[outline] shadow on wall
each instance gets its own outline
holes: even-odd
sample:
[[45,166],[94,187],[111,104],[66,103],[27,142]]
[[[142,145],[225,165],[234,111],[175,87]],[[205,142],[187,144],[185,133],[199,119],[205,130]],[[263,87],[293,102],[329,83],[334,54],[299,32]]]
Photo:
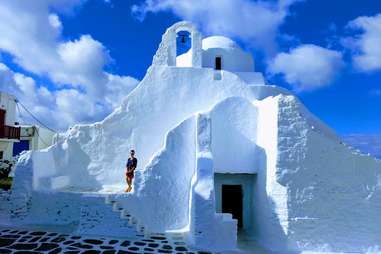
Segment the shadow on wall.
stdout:
[[227,99],[215,106],[210,115],[211,119],[211,150],[213,157],[214,171],[221,173],[256,173],[258,169],[258,159],[256,148],[257,148],[256,143],[258,110],[254,105],[245,99],[237,97],[233,97]]
[[247,234],[243,240],[246,242],[255,241],[267,249],[275,252],[295,254],[300,252],[294,249],[296,248],[290,245],[286,233],[285,233],[278,215],[279,211],[274,200],[272,198],[267,192],[267,159],[266,150],[259,146],[255,145],[256,154],[257,160],[256,165],[258,169],[253,188],[253,203],[252,201],[253,221],[252,226],[249,231],[246,232]]
[[51,150],[53,157],[55,163],[56,171],[54,175],[49,177],[50,187],[52,189],[59,190],[80,191],[87,190],[92,191],[96,191],[100,189],[101,185],[96,179],[96,175],[91,175],[88,169],[91,161],[89,157],[86,152],[82,150],[80,144],[73,139],[68,139],[66,142],[59,144]]
[[135,188],[133,195],[128,195],[122,204],[139,220],[142,221],[147,229],[153,232],[164,232],[168,230],[175,230],[183,228],[187,226],[189,219],[189,194],[191,187],[191,180],[194,174],[195,164],[195,134],[196,122],[195,117],[191,117],[180,124],[168,133],[166,139],[164,148],[155,155],[151,161],[143,171],[136,171],[134,184]]
[[268,249],[285,251],[293,248],[289,244],[287,234],[284,230],[281,223],[287,223],[281,221],[279,217],[282,212],[271,197],[272,193],[267,193],[267,189],[273,190],[267,187],[267,176],[270,172],[267,169],[267,151],[263,148],[257,145],[257,137],[258,111],[257,107],[247,100],[242,98],[232,97],[216,105],[210,114],[211,122],[211,150],[213,157],[213,163],[214,173],[225,173],[228,178],[230,174],[257,174],[256,181],[253,182],[252,190],[253,196],[250,219],[250,224],[247,228],[247,233],[245,237],[256,241],[268,248]]

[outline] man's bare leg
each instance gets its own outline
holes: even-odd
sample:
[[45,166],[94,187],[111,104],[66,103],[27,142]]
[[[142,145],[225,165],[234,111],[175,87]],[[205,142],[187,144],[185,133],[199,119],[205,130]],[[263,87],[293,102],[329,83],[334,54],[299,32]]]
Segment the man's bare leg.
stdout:
[[130,187],[129,179],[130,178],[126,177],[126,181],[128,186],[126,190],[125,191],[125,192],[129,192],[129,185]]
[[130,192],[132,189],[132,178],[129,178],[128,176],[127,180],[128,188],[127,187],[126,192]]

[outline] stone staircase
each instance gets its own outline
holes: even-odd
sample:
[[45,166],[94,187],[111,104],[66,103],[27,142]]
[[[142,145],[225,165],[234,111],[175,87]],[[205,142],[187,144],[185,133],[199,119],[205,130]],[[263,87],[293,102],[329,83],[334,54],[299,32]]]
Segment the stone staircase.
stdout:
[[112,195],[103,196],[91,195],[86,195],[83,200],[87,200],[81,204],[80,211],[81,214],[78,228],[75,233],[83,235],[93,235],[134,239],[135,238],[159,238],[163,240],[171,240],[184,243],[184,237],[182,233],[159,233],[149,232],[146,228],[143,223],[134,217],[125,209],[118,202]]
[[145,227],[125,209],[110,195],[105,197],[105,203],[111,206],[111,211],[118,215],[120,219],[125,220],[123,221],[127,222],[128,227],[134,228],[135,232],[140,234],[144,234],[145,232]]
[[106,197],[106,203],[105,201],[105,197],[101,196],[86,196],[86,201],[81,206],[81,213],[80,220],[77,232],[78,234],[110,236],[128,238],[135,238],[139,233],[133,223],[129,220],[127,214],[122,217],[120,213],[122,210],[119,208],[117,203],[113,202],[111,208]]
[[[151,241],[149,239],[161,242],[162,246],[167,246],[168,249],[160,251],[163,253],[171,253],[176,250],[180,254],[182,249],[190,251],[186,246],[183,233],[159,233],[149,232],[146,228],[143,223],[134,217],[125,209],[110,195],[105,197],[105,203],[111,206],[111,209],[114,213],[119,215],[120,219],[126,221],[129,228],[133,228],[135,232],[137,237],[144,240],[142,241]],[[189,253],[197,253],[195,252],[186,252]],[[171,245],[173,249],[169,249]],[[207,251],[203,253],[208,253]]]

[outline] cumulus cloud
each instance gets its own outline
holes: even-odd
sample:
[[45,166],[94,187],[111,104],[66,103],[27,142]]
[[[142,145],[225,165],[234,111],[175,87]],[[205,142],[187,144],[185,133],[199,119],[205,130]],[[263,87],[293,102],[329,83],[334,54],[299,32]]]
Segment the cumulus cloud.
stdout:
[[[16,0],[6,0],[0,4],[0,41],[0,49],[10,53],[14,56],[14,60],[22,67],[26,70],[41,75],[46,75],[58,84],[70,84],[83,87],[92,95],[100,99],[103,92],[104,86],[107,82],[107,75],[102,71],[110,58],[107,51],[100,42],[96,41],[90,35],[84,35],[78,39],[73,41],[61,41],[59,37],[62,29],[62,25],[57,14],[53,14],[49,12],[50,5],[59,6],[63,5],[63,1],[38,1],[38,4]],[[80,1],[68,1],[68,5],[74,5]]]
[[[59,128],[63,128],[69,124],[97,120],[112,110],[123,96],[127,95],[136,85],[137,81],[130,77],[119,76],[107,72],[103,69],[112,59],[108,51],[101,42],[94,39],[89,35],[82,35],[77,39],[66,41],[61,36],[63,26],[58,13],[70,11],[86,0],[44,0],[34,1],[12,0],[5,0],[0,2],[0,50],[8,53],[13,57],[13,61],[25,70],[41,77],[47,77],[55,84],[55,89],[48,88],[43,84],[36,85],[34,80],[19,73],[15,73],[8,69],[7,74],[3,70],[2,79],[13,79],[13,88],[5,89],[6,83],[0,83],[2,90],[17,90],[14,94],[19,96],[29,104],[36,104],[34,108],[41,115],[45,112],[47,116],[51,117],[52,113],[59,113],[65,115],[63,123],[59,123]],[[37,107],[38,103],[46,102],[48,96],[52,96],[54,100],[51,113],[47,113],[49,105]],[[23,96],[28,87],[30,96],[37,98],[32,100],[27,96]],[[118,99],[112,99],[114,95]],[[70,111],[74,113],[70,117]]]
[[80,39],[59,44],[57,51],[61,61],[62,67],[51,72],[51,77],[55,82],[66,84],[68,83],[77,86],[83,87],[87,90],[88,94],[97,98],[102,99],[108,80],[107,75],[103,70],[104,67],[108,62],[111,59],[108,53],[104,47],[100,42],[96,41],[89,35],[83,35]]
[[[136,85],[138,81],[130,77],[123,77],[116,75],[109,74],[107,86],[105,93],[106,100],[100,102],[93,99],[85,92],[72,88],[67,88],[57,89],[52,91],[42,84],[38,84],[34,79],[23,74],[12,71],[9,67],[0,62],[0,90],[12,94],[41,120],[49,126],[56,129],[63,129],[70,125],[80,122],[92,122],[103,118],[114,108],[120,104],[122,100]],[[21,119],[28,123],[35,121],[21,108]]]
[[4,51],[8,52],[14,56],[14,61],[24,68],[32,72],[39,74],[50,71],[53,69],[58,69],[60,65],[59,57],[56,50],[58,37],[61,31],[60,21],[57,15],[49,13],[48,5],[49,1],[33,1],[8,0],[0,2],[0,35],[0,48]]
[[282,74],[287,82],[297,91],[311,90],[323,87],[329,85],[335,78],[338,71],[342,68],[343,64],[342,54],[340,52],[324,48],[319,46],[307,44],[308,45],[302,45],[293,49],[288,53],[279,53],[270,63],[269,72],[273,74]]
[[155,13],[163,11],[171,11],[180,18],[194,22],[205,32],[211,34],[221,34],[238,38],[246,42],[251,43],[258,47],[265,49],[268,53],[272,53],[275,49],[275,39],[279,27],[284,21],[288,13],[290,5],[299,0],[278,0],[269,2],[261,1],[239,0],[146,0],[139,5],[135,5],[131,8],[134,16],[141,20],[145,17],[147,13]]
[[353,61],[356,68],[361,71],[368,72],[379,70],[381,70],[381,14],[370,17],[363,16],[357,18],[353,21],[349,22],[348,27],[351,31],[356,33],[354,36],[345,38],[343,41],[345,46],[349,47],[353,52]]

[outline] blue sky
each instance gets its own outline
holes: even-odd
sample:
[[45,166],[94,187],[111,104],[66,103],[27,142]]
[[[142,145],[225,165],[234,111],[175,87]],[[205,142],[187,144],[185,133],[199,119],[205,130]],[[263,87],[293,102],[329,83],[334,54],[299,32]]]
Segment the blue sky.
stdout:
[[[188,19],[196,23],[205,36],[213,34],[225,35],[233,38],[244,48],[255,56],[257,70],[264,73],[268,82],[293,90],[310,110],[340,134],[359,133],[381,133],[381,61],[373,60],[381,55],[381,15],[381,1],[370,0],[356,1],[344,1],[310,0],[301,1],[293,0],[266,1],[262,2],[245,0],[199,1],[178,1],[168,0],[158,1],[92,0],[41,0],[42,4],[33,5],[17,0],[5,0],[0,6],[0,32],[8,38],[0,39],[0,61],[3,65],[0,74],[0,89],[14,93],[44,121],[56,128],[62,129],[76,122],[89,122],[101,119],[113,109],[124,93],[128,93],[144,76],[166,28],[179,20]],[[23,23],[16,18],[24,14],[28,22]],[[15,35],[8,27],[19,29]],[[31,23],[40,24],[39,28],[31,27]],[[13,87],[4,83],[12,79]],[[7,15],[15,15],[15,20],[9,19]],[[303,62],[296,56],[305,56]],[[78,108],[72,105],[85,105]]]

